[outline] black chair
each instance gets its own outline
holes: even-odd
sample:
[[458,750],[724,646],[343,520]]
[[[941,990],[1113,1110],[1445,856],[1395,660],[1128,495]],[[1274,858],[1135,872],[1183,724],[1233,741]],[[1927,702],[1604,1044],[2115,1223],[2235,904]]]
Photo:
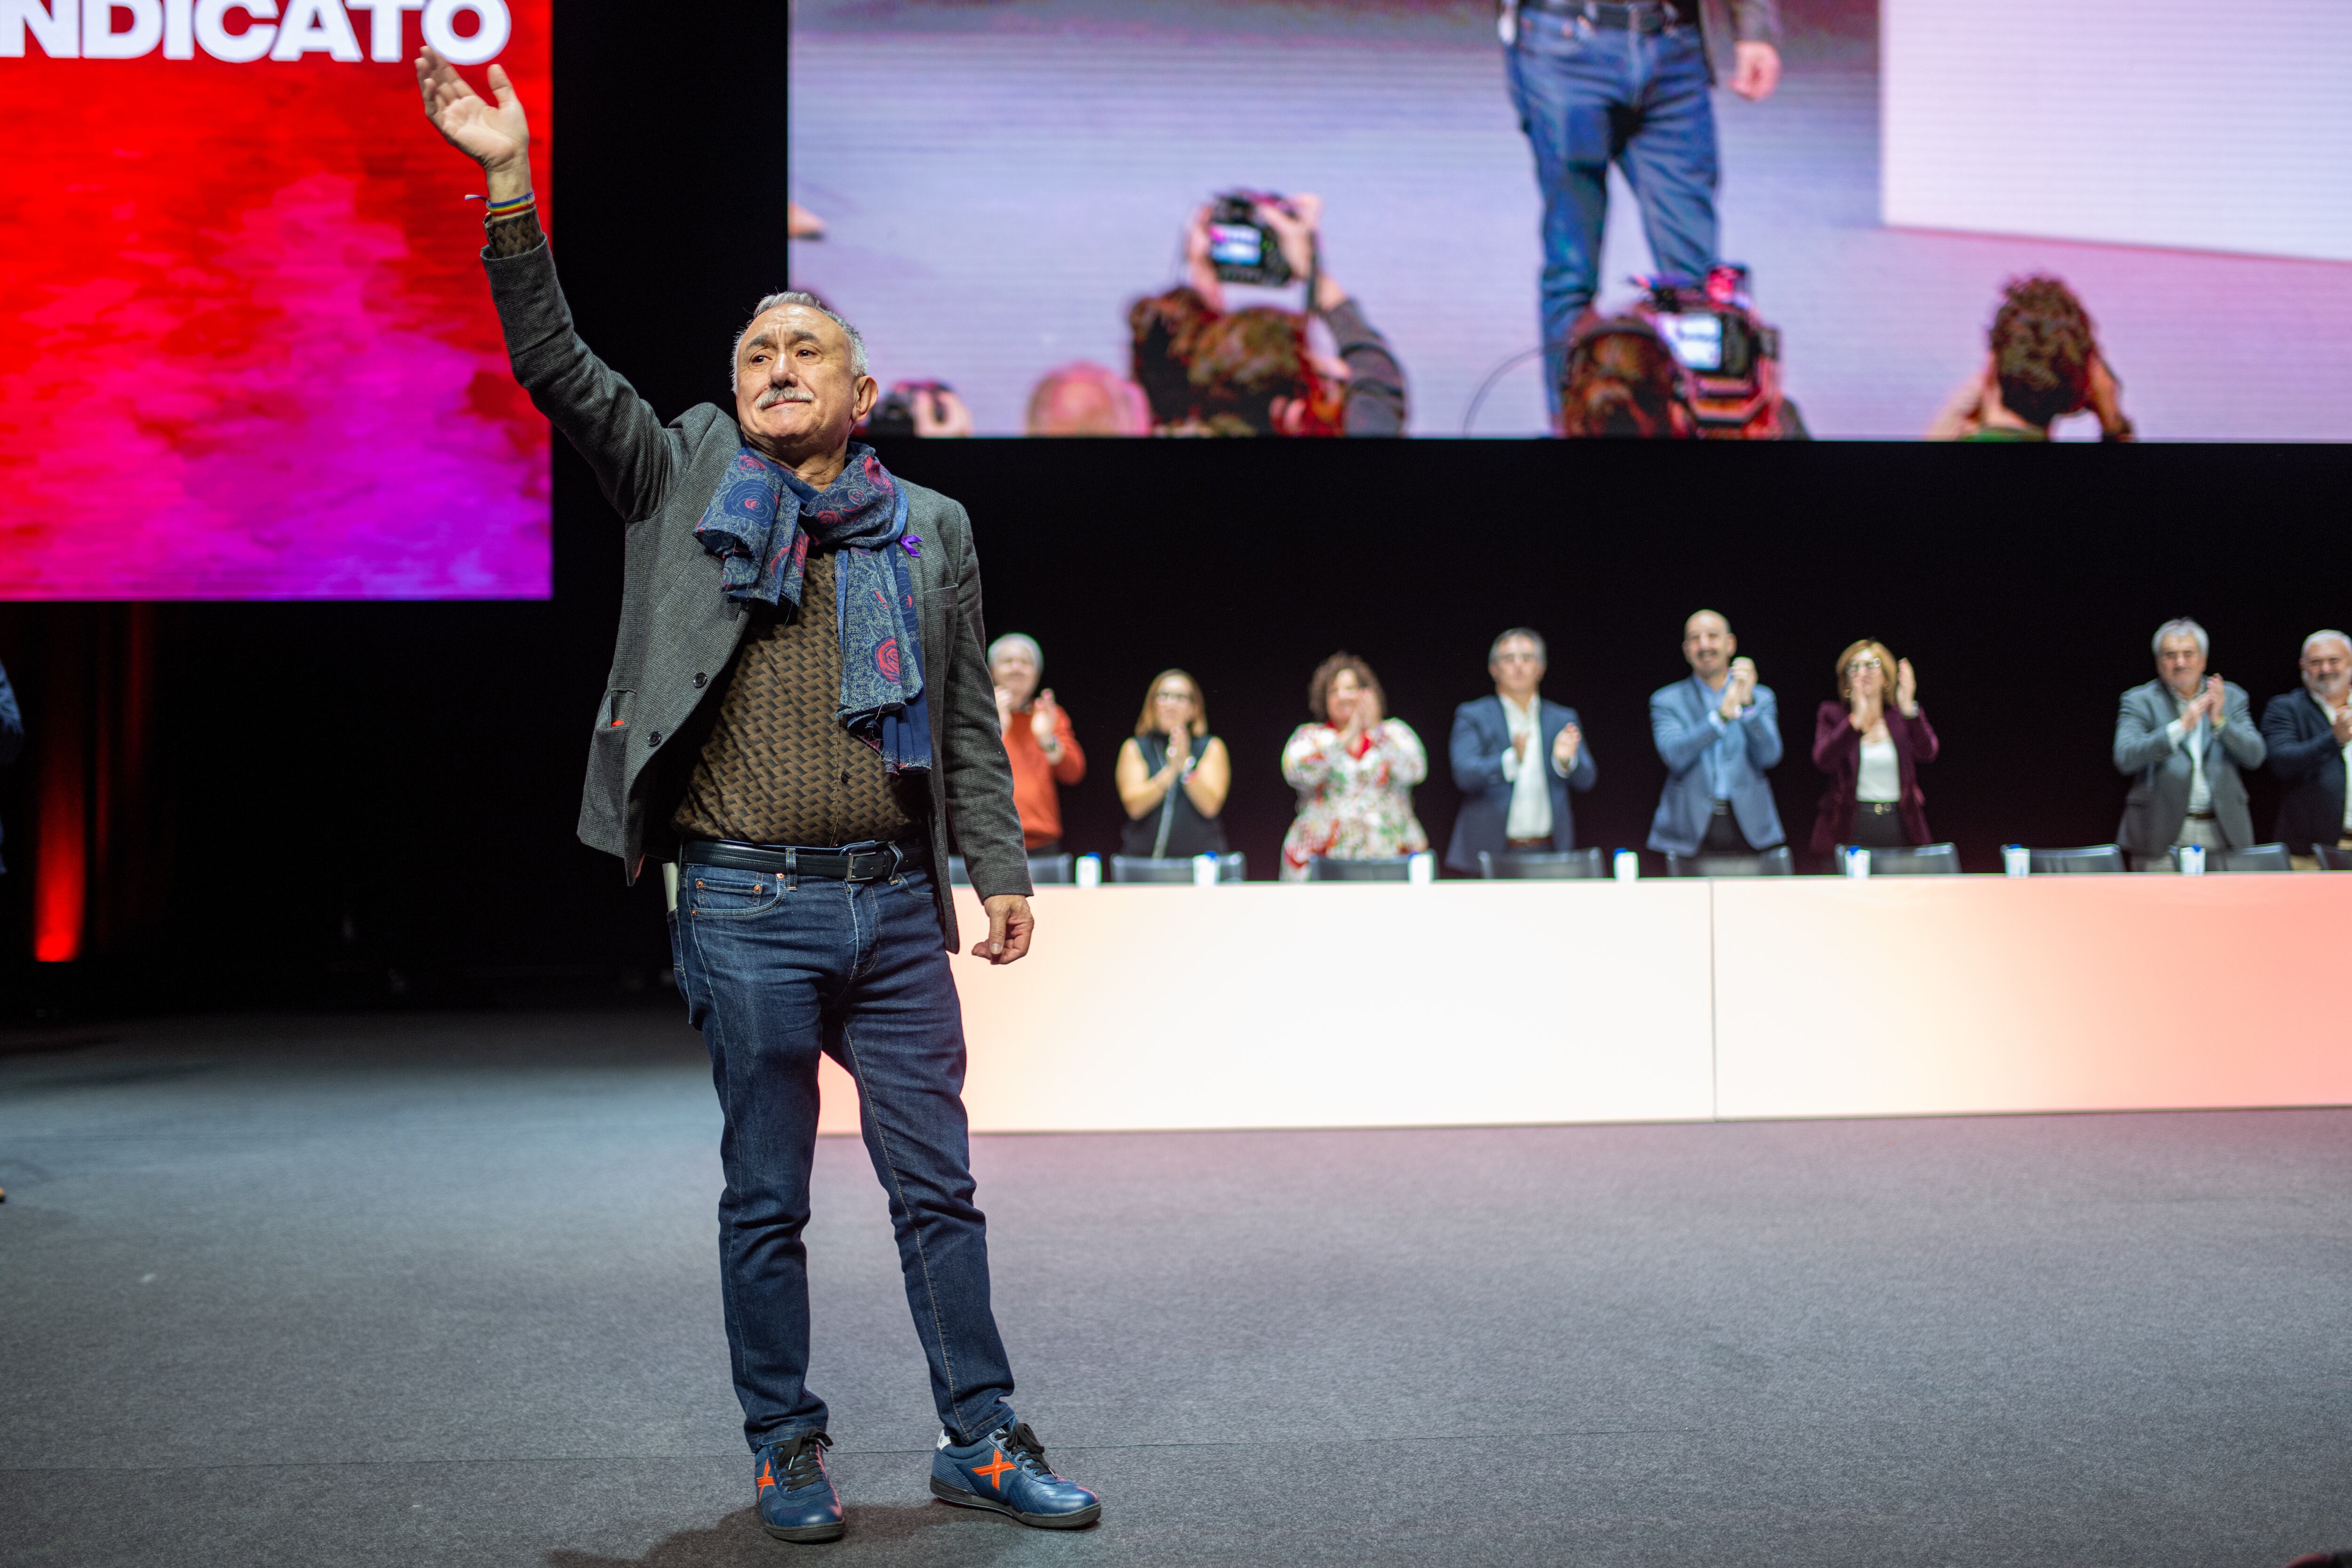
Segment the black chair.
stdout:
[[[1193,862],[1191,858],[1157,858],[1113,855],[1108,861],[1108,881],[1124,885],[1192,885],[1194,876]],[[1245,855],[1239,853],[1229,853],[1218,857],[1217,879],[1219,883],[1238,883],[1245,880]]]
[[[1871,874],[1898,876],[1960,873],[1960,865],[1955,843],[1948,842],[1907,847],[1874,847],[1871,849]],[[1839,845],[1834,851],[1834,862],[1842,868],[1847,847]]]
[[2125,854],[2118,845],[2111,844],[2056,849],[2030,849],[2030,872],[2035,875],[2049,874],[2125,873],[2128,868]]
[[2325,844],[2315,844],[2314,851],[2322,870],[2352,870],[2352,851]]
[[1790,848],[1783,845],[1758,854],[1698,854],[1685,857],[1669,851],[1665,857],[1668,876],[1692,878],[1782,876],[1795,875]]
[[[1033,884],[1070,884],[1075,882],[1075,857],[1070,853],[1049,856],[1031,855],[1027,860]],[[951,885],[971,885],[965,860],[962,856],[950,856],[949,859],[949,876]]]
[[1308,879],[1314,881],[1373,882],[1404,882],[1410,879],[1411,856],[1388,857],[1343,859],[1318,857],[1310,861]]
[[1597,846],[1563,852],[1493,853],[1480,850],[1478,858],[1481,876],[1489,879],[1601,879],[1609,875],[1601,851]]
[[[2204,867],[2208,872],[2234,873],[2263,872],[2285,872],[2293,870],[2286,844],[2270,843],[2240,849],[2208,849]],[[2180,869],[2181,849],[2176,847],[2171,852],[2175,870]]]

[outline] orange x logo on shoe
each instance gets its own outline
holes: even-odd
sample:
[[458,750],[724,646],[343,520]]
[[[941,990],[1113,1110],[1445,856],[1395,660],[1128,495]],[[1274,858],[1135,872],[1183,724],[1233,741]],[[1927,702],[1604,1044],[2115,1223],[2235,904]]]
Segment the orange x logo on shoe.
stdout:
[[988,1477],[993,1489],[1001,1491],[1003,1484],[1002,1475],[1016,1468],[1002,1449],[998,1449],[990,1464],[974,1468],[973,1474]]
[[775,1484],[772,1473],[772,1460],[763,1462],[762,1471],[758,1479],[755,1491],[768,1489]]

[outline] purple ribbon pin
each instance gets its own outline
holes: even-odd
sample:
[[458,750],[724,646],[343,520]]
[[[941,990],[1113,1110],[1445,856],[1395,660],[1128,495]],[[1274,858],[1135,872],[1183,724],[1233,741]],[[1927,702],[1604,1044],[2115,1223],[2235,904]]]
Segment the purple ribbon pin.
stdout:
[[919,558],[921,542],[919,536],[906,535],[899,541],[907,555]]

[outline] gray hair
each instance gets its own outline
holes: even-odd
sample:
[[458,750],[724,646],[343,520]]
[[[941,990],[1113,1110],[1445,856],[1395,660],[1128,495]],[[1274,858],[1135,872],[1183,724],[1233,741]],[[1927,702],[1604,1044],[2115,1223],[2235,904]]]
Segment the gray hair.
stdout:
[[2210,638],[2204,627],[2191,618],[2177,617],[2163,624],[2157,631],[2152,641],[2152,651],[2158,658],[2162,657],[2164,642],[2168,638],[2180,636],[2191,636],[2197,644],[2200,658],[2210,655]]
[[2352,649],[2352,637],[2343,631],[2335,629],[2323,629],[2313,633],[2304,640],[2301,654],[2307,657],[2315,644],[2331,640],[2344,643],[2348,649]]
[[992,667],[1002,651],[1009,647],[1025,650],[1036,669],[1042,674],[1043,663],[1042,650],[1035,639],[1024,634],[1013,633],[1001,636],[991,643],[987,650],[987,663]]
[[863,378],[870,374],[866,350],[860,331],[814,294],[795,289],[766,295],[761,300],[734,342],[730,373],[730,388],[736,382],[742,345],[751,330],[751,324],[772,310],[787,305],[809,308],[838,325],[851,344],[853,375]]
[[1498,658],[1505,643],[1515,638],[1526,638],[1534,644],[1538,662],[1548,665],[1548,652],[1544,638],[1539,633],[1530,628],[1522,626],[1508,629],[1497,636],[1490,646],[1488,664],[1493,665]]

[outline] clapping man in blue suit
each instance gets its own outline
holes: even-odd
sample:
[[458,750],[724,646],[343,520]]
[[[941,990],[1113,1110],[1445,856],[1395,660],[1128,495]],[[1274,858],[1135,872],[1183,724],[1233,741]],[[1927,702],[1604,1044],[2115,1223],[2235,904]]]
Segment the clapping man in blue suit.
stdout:
[[1702,609],[1685,623],[1683,650],[1693,676],[1653,693],[1649,706],[1654,743],[1670,773],[1647,840],[1650,849],[1679,855],[1760,852],[1786,842],[1765,773],[1782,759],[1774,693],[1759,683],[1753,660],[1736,657],[1737,641],[1724,616]]
[[1453,776],[1465,797],[1447,851],[1446,865],[1456,871],[1477,872],[1479,853],[1570,850],[1575,843],[1569,790],[1590,791],[1597,779],[1597,768],[1574,710],[1539,698],[1538,688],[1548,667],[1545,646],[1540,635],[1523,626],[1501,633],[1490,648],[1489,670],[1496,692],[1457,708],[1449,745]]

